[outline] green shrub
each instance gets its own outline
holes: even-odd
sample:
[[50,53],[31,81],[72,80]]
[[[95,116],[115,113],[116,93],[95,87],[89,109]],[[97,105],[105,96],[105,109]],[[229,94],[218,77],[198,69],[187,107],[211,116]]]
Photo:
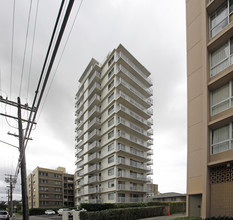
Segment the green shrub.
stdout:
[[81,203],[80,205],[80,209],[84,208],[85,210],[90,211],[99,211],[103,210],[116,208],[114,203]]
[[170,206],[170,211],[172,214],[177,213],[184,212],[182,213],[186,212],[186,202],[169,202]]
[[108,219],[115,220],[132,220],[140,218],[145,218],[150,217],[159,216],[163,215],[163,211],[164,207],[160,206],[161,207],[156,206],[158,207],[149,206],[151,207],[143,207],[125,208],[111,209],[93,212],[80,212],[80,219],[83,220],[110,220]]
[[31,208],[33,209],[29,209],[29,215],[41,215],[46,213],[44,212],[48,209],[38,208]]

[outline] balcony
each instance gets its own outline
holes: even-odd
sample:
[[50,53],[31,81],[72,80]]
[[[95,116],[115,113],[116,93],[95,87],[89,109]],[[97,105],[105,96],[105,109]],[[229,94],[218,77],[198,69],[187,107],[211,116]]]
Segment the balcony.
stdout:
[[152,118],[146,119],[145,119],[136,113],[129,109],[123,105],[122,104],[118,104],[117,107],[117,111],[122,111],[122,112],[127,114],[126,117],[130,116],[134,119],[132,120],[136,119],[135,123],[139,123],[141,127],[143,127],[145,129],[149,129],[153,124],[153,120]]
[[101,193],[101,188],[91,187],[88,188],[88,193],[91,194],[97,193]]
[[77,130],[79,131],[75,133],[78,133],[76,135],[76,139],[80,138],[83,134],[83,130]]
[[126,146],[122,144],[118,144],[118,151],[123,151],[131,155],[131,157],[133,153],[134,156],[141,158],[139,159],[144,159],[146,161],[151,160],[151,158],[147,156],[147,152],[140,151],[135,149],[131,147]]
[[96,117],[92,119],[88,124],[88,129],[92,128],[93,129],[97,127],[101,124],[101,119],[100,119]]
[[88,102],[88,106],[89,108],[93,105],[99,104],[101,100],[101,99],[100,95],[97,94],[93,95],[93,96]]
[[95,71],[91,77],[91,78],[88,79],[88,85],[89,87],[92,82],[98,82],[96,81],[100,82],[101,78],[101,74],[99,72]]
[[[149,134],[147,131],[128,121],[123,118],[119,117],[118,116],[117,123],[118,125],[121,124],[127,127],[126,130],[131,133],[132,133],[138,137],[142,138],[147,140],[150,139]],[[136,131],[137,133],[137,134],[135,133]]]
[[83,156],[84,152],[84,150],[80,150],[82,151],[77,152],[76,156],[79,158],[81,158]]
[[89,203],[102,203],[102,200],[100,199],[89,199]]
[[95,183],[96,182],[100,182],[101,181],[101,177],[99,176],[91,176],[93,177],[89,177],[88,180],[88,184]]
[[141,147],[144,147],[148,149],[152,148],[149,146],[151,145],[148,145],[147,141],[144,141],[140,139],[135,137],[135,136],[130,135],[122,131],[118,131],[117,136],[118,134],[118,138],[123,138],[125,139],[131,144],[132,141],[135,145],[136,144]]
[[89,173],[92,172],[96,171],[101,169],[101,166],[99,164],[96,164],[92,165],[88,167],[88,171]]
[[146,202],[144,201],[146,200],[141,197],[134,198],[124,197],[118,197],[117,200],[118,203],[130,203],[130,202],[134,203],[141,202]]
[[83,166],[84,164],[83,160],[80,159],[80,161],[76,163],[76,166],[79,168]]
[[132,79],[133,82],[137,84],[139,88],[143,88],[141,89],[147,93],[144,95],[151,96],[153,95],[153,91],[152,88],[149,88],[147,87],[136,77],[124,67],[121,65],[120,64],[117,68],[117,75],[120,72],[124,73],[124,74],[130,78],[128,79]]
[[146,177],[148,176],[137,173],[134,173],[118,171],[118,177],[121,177],[131,179],[142,181],[149,182],[151,179],[151,177]]
[[94,130],[88,134],[88,141],[91,141],[94,137],[102,135],[101,134],[101,132],[97,129]]
[[84,100],[83,100],[77,104],[76,105],[76,111],[78,111],[84,103]]
[[149,168],[145,165],[143,164],[145,163],[138,162],[123,158],[119,157],[118,160],[118,164],[124,165],[137,168],[143,170],[149,171]]
[[147,192],[147,190],[142,187],[138,185],[139,186],[131,186],[127,184],[128,185],[124,184],[118,184],[117,187],[118,190],[131,191],[143,192]]
[[101,108],[97,106],[95,106],[88,112],[88,116],[90,119],[91,116],[95,116],[100,114],[101,112]]
[[94,92],[98,91],[98,93],[101,89],[101,85],[97,82],[95,82],[91,88],[88,93],[88,97],[89,96]]
[[96,148],[100,147],[100,145],[99,141],[96,141],[92,142],[92,143],[88,145],[88,151],[91,151],[95,149]]
[[76,148],[79,148],[83,145],[84,141],[82,140],[81,140],[77,143]]
[[144,79],[151,87],[152,83],[152,79],[148,76],[143,73],[141,69],[136,66],[129,58],[120,51],[117,55],[118,60],[120,58],[121,58],[130,66],[143,78],[141,79]]
[[101,154],[94,152],[96,153],[92,153],[92,154],[88,156],[88,162],[91,162],[96,161],[100,159],[101,159]]
[[119,90],[116,97],[118,100],[118,98],[122,98],[124,103],[127,105],[129,104],[133,107],[131,108],[136,108],[135,111],[140,111],[140,114],[144,117],[148,119],[149,118],[153,115],[153,111],[154,110],[150,109],[144,107],[136,101],[130,97],[120,90]]
[[[142,105],[147,108],[151,107],[153,104],[153,100],[152,98],[148,98],[146,97],[137,90],[131,85],[124,80],[125,79],[119,78],[117,81],[117,85],[115,86],[121,86],[121,88],[124,89],[124,90],[128,95],[129,91],[130,91],[135,98],[136,99],[142,104],[140,105]],[[122,86],[120,85],[124,85]]]

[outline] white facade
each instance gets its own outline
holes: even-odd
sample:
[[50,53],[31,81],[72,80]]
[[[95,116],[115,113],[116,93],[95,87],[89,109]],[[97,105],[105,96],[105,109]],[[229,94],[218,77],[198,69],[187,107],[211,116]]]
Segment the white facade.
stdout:
[[152,163],[151,155],[153,154],[152,147],[153,141],[151,137],[153,134],[151,127],[153,123],[152,117],[153,113],[152,108],[153,103],[152,98],[152,82],[149,77],[150,73],[120,44],[117,49],[114,49],[103,64],[99,64],[96,60],[92,59],[79,80],[80,84],[76,97],[76,166],[77,182],[76,197],[78,203],[85,202],[93,203],[100,202],[141,202],[145,201],[147,189],[146,184],[150,182],[152,171],[150,167]]

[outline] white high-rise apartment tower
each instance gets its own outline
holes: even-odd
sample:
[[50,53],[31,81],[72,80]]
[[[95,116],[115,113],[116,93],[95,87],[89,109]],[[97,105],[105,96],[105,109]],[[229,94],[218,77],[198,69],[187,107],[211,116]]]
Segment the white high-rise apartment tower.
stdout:
[[152,81],[149,76],[150,72],[142,65],[120,44],[117,49],[114,49],[102,65],[94,59],[92,59],[79,80],[80,85],[76,97],[76,169],[76,193],[77,203],[85,202],[94,203],[102,202],[106,203],[127,202],[142,202],[146,200],[146,193],[147,189],[146,184],[151,182],[151,178],[152,170],[150,166],[152,162],[151,156],[153,152],[152,147],[153,142],[152,137],[153,131],[151,127],[153,123],[152,116],[153,115],[152,108],[153,103],[152,96]]

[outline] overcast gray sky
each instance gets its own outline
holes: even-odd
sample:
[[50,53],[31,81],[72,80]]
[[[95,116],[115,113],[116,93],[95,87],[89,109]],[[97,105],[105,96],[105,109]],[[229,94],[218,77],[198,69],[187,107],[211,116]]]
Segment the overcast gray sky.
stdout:
[[[186,187],[187,122],[186,97],[186,41],[185,18],[185,0],[84,0],[79,13],[69,40],[53,81],[51,80],[54,74],[63,48],[81,0],[76,0],[73,9],[64,37],[51,73],[51,77],[47,88],[51,85],[46,101],[43,98],[39,114],[38,122],[31,136],[34,140],[29,142],[26,150],[27,170],[28,175],[37,166],[54,169],[59,166],[66,167],[68,173],[75,173],[75,94],[78,89],[78,80],[92,57],[102,63],[108,53],[121,44],[150,71],[153,80],[154,102],[154,124],[154,128],[153,182],[159,185],[159,192],[175,192],[186,193]],[[32,6],[26,54],[23,69],[23,60],[30,0],[16,1],[15,11],[12,83],[11,92],[10,88],[12,39],[13,7],[13,0],[0,0],[0,74],[0,95],[16,101],[20,90],[20,80],[23,72],[21,95],[21,100],[23,104],[27,102],[31,105],[57,14],[61,1],[47,0],[39,0],[38,15],[36,28],[30,78],[29,92],[27,92],[29,73],[29,66],[32,48],[34,23],[35,19],[37,1],[33,1]],[[6,196],[5,190],[7,185],[4,181],[4,174],[15,174],[19,153],[17,149],[4,144],[0,142],[0,197]],[[18,145],[18,141],[15,137],[7,135],[7,132],[17,133],[17,121],[0,116],[0,140]],[[15,110],[11,107],[0,104],[0,113],[15,114]],[[27,113],[23,112],[24,117],[27,117]],[[19,186],[15,192],[19,192]],[[15,198],[19,197],[15,193]]]

